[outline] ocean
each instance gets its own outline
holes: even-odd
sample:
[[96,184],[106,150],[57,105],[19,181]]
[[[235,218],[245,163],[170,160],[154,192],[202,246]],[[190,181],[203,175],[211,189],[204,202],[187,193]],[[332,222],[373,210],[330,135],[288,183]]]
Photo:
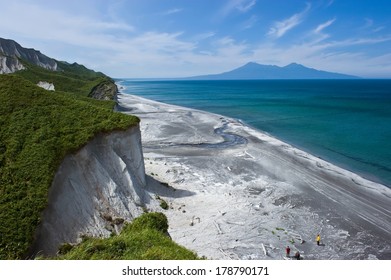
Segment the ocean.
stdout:
[[123,87],[122,92],[162,102],[206,111],[223,115],[237,119],[248,125],[265,132],[281,140],[341,167],[359,174],[367,179],[381,183],[391,188],[391,80],[252,80],[230,81],[187,81],[183,80],[141,81],[123,79],[116,81]]

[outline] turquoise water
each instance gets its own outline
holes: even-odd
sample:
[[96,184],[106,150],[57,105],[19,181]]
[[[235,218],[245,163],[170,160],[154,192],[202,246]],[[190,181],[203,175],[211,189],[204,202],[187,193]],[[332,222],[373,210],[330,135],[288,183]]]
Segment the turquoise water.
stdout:
[[239,119],[249,125],[272,135],[299,148],[354,172],[358,173],[369,179],[391,186],[391,80],[270,80],[248,81],[141,81],[123,80],[119,83],[125,87],[125,92],[158,101],[207,111]]

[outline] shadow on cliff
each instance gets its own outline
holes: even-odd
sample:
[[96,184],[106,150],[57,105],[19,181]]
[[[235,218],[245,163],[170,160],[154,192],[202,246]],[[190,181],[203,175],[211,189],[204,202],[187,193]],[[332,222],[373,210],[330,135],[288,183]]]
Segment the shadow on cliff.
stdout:
[[161,182],[150,176],[146,176],[146,180],[147,184],[146,189],[149,192],[160,196],[176,198],[185,197],[195,195],[195,193],[194,192],[182,189],[174,188],[166,183]]

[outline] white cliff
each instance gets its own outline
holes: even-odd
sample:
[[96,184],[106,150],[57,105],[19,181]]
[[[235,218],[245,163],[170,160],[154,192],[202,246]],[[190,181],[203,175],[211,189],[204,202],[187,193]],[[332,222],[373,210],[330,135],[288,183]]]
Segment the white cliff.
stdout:
[[25,68],[21,62],[16,58],[4,56],[0,54],[0,74],[7,74],[15,72],[21,70],[25,69]]
[[55,91],[55,88],[53,83],[51,83],[43,81],[39,81],[37,84],[37,86],[38,86],[45,89],[49,91]]
[[47,255],[54,255],[62,243],[77,243],[83,235],[108,237],[112,232],[117,232],[125,220],[131,220],[142,213],[142,206],[149,202],[149,196],[145,191],[146,182],[142,149],[140,129],[136,126],[125,131],[98,135],[77,153],[67,156],[60,166],[49,191],[48,205],[42,216],[42,222],[36,233],[36,239],[33,249],[33,254],[40,253]]
[[25,69],[20,60],[26,61],[37,66],[44,68],[51,71],[58,71],[59,69],[57,61],[43,54],[39,51],[34,49],[25,48],[16,42],[8,39],[0,38],[0,74],[7,73],[11,73],[15,72],[19,70]]

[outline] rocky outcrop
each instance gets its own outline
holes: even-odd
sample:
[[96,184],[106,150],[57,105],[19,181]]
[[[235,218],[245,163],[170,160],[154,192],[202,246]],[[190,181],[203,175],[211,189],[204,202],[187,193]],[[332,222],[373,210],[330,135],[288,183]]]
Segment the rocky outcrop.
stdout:
[[5,56],[0,54],[0,74],[7,74],[15,72],[21,70],[25,69],[25,68],[21,62],[16,58],[10,57]]
[[42,81],[41,81],[36,84],[40,87],[45,89],[49,91],[55,91],[55,88],[53,83],[46,82]]
[[48,57],[37,50],[24,48],[13,40],[11,40],[0,38],[0,57],[5,57],[8,65],[8,70],[12,70],[12,72],[6,72],[6,69],[1,66],[4,64],[1,64],[0,72],[7,73],[11,73],[23,69],[17,66],[22,63],[20,59],[52,71],[57,71],[58,69],[57,61],[53,59]]
[[106,80],[100,83],[92,89],[89,95],[89,97],[96,99],[103,100],[114,100],[118,91],[118,89],[114,81],[110,80]]
[[149,196],[145,191],[146,180],[141,142],[140,128],[136,126],[125,131],[98,135],[77,153],[67,156],[60,166],[49,191],[48,205],[43,214],[41,224],[37,230],[35,243],[32,249],[32,255],[39,253],[46,255],[55,255],[61,243],[77,243],[83,235],[106,237],[119,230],[124,221],[131,220],[142,213],[142,206],[149,202]]

